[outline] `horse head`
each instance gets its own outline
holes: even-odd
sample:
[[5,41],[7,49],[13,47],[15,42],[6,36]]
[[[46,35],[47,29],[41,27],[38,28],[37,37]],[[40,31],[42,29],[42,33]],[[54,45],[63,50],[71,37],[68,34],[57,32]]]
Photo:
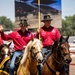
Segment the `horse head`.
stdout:
[[9,49],[10,44],[10,42],[8,45],[6,44],[1,45],[0,48],[0,52],[1,56],[6,57],[10,55],[10,47]]
[[34,39],[31,40],[27,45],[25,49],[25,51],[23,57],[21,61],[21,65],[22,64],[26,61],[29,51],[31,55],[31,58],[35,59],[38,63],[42,62],[43,58],[42,51],[42,46],[43,48],[42,43],[39,39],[34,38]]
[[60,42],[60,47],[61,53],[64,59],[64,62],[68,64],[72,61],[72,59],[70,55],[70,49],[69,51],[70,46],[68,41],[69,37],[70,36],[65,37],[65,38],[62,36],[61,35]]
[[0,47],[0,62],[2,62],[2,60],[9,56],[10,56],[10,47],[9,49],[10,44],[10,42],[7,46],[7,44],[2,44]]

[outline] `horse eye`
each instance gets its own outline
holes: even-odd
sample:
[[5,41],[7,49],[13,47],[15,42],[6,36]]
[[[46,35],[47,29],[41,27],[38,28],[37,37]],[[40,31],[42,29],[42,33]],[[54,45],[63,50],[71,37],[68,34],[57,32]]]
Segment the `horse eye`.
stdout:
[[36,48],[32,46],[31,50],[32,49],[34,49]]
[[65,56],[68,54],[63,54]]

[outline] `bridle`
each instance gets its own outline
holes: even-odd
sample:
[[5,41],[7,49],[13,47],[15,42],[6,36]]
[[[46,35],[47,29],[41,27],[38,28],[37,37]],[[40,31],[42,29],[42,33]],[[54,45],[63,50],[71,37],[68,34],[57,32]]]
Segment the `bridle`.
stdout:
[[30,50],[31,54],[31,57],[37,61],[38,61],[36,56],[37,56],[38,53],[42,53],[41,54],[43,53],[40,51],[35,52],[33,51],[34,47],[33,46]]
[[41,52],[42,51],[38,51],[34,53],[31,49],[30,51],[32,55],[32,59],[33,57],[35,59],[37,54]]
[[[4,44],[0,47],[0,53],[2,57],[9,56],[10,54],[8,48],[9,50],[8,45]],[[6,47],[7,52],[4,53],[3,49],[2,51],[3,47]]]
[[[70,54],[68,50],[66,53],[63,53],[63,51],[64,49],[69,49],[69,44],[68,44],[68,41],[66,40],[66,38],[63,38],[62,41],[57,41],[57,45],[59,46],[57,47],[57,51],[60,52],[61,56],[62,57],[63,61],[59,62],[54,56],[52,56],[53,59],[58,64],[61,65],[61,64],[64,64],[65,58],[66,55]],[[50,71],[54,73],[57,73],[57,70],[55,70],[50,67],[47,61],[46,61],[47,66],[49,68]],[[65,46],[64,47],[62,46],[63,44],[65,45],[65,44],[68,44],[68,46],[67,47]],[[56,44],[55,44],[56,45]],[[54,47],[54,46],[53,46]],[[54,49],[54,48],[53,49]],[[63,68],[63,67],[62,67]],[[59,73],[60,73],[60,72]]]
[[9,53],[2,53],[2,49],[1,51],[1,55],[4,57],[5,56],[9,56]]
[[[66,44],[65,46],[66,43],[68,44],[68,42],[64,37],[63,40],[58,43],[58,53],[59,51],[62,57],[63,61],[65,61],[65,56],[70,54],[69,51],[68,51],[65,53],[63,53],[63,50],[67,50],[69,49],[69,44],[66,48]],[[61,62],[57,61],[57,60],[54,56],[52,56],[56,63],[57,62],[58,64],[62,64],[64,62],[59,63]],[[64,46],[62,46],[63,44]]]
[[[69,49],[70,45],[69,47],[68,41],[64,38],[60,45],[60,49],[62,57],[66,57],[65,56],[70,54]],[[68,50],[64,53],[63,54],[63,50]]]

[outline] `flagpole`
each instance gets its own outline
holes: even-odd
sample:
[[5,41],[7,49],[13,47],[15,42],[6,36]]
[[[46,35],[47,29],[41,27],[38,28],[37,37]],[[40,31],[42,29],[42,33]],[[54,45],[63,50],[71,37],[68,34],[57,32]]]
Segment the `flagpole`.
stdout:
[[[40,0],[38,0],[38,28],[40,31]],[[40,38],[40,32],[39,34],[39,40]]]

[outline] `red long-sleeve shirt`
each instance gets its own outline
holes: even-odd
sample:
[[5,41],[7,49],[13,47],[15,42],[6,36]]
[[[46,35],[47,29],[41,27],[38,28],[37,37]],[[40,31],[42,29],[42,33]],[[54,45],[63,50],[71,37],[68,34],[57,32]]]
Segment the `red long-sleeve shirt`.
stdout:
[[[55,41],[61,37],[61,35],[57,28],[51,26],[48,28],[47,28],[44,26],[40,28],[40,36],[42,40],[42,41],[44,47],[48,46],[53,45],[54,41]],[[36,32],[35,37],[39,37],[37,36],[38,32],[37,34]]]
[[3,33],[5,32],[1,32],[1,36],[3,40],[11,40],[9,39],[13,40],[14,46],[14,50],[22,50],[23,46],[26,46],[31,39],[33,38],[33,34],[31,32],[27,31],[26,31],[23,33],[20,29],[19,31],[15,31],[7,35]]

